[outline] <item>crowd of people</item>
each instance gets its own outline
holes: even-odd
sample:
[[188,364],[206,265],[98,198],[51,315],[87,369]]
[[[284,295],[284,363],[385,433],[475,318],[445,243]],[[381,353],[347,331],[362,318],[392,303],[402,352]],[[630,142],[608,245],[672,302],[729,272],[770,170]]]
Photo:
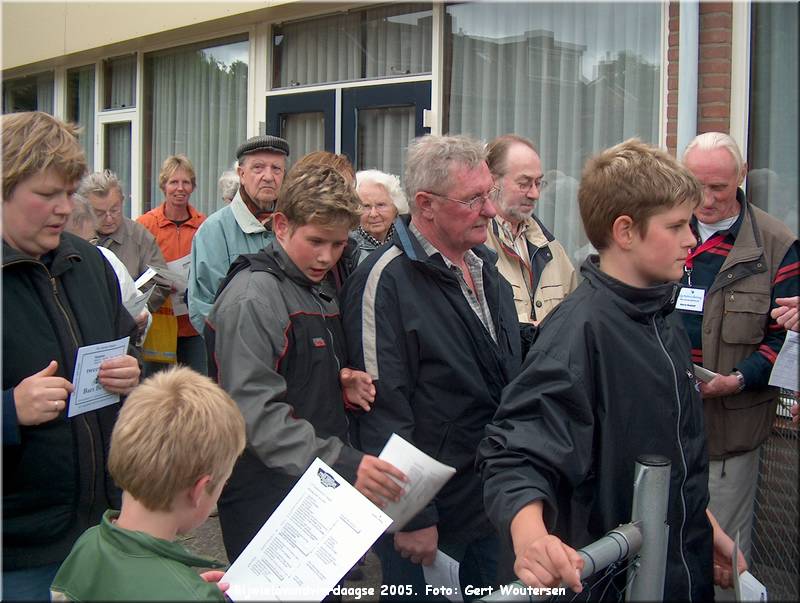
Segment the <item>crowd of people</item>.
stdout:
[[[426,593],[424,570],[441,550],[458,561],[463,594],[518,579],[533,587],[564,585],[591,598],[620,597],[626,576],[599,590],[579,577],[584,563],[576,551],[631,518],[634,464],[639,454],[659,454],[671,462],[664,600],[710,600],[749,564],[759,453],[774,420],[778,391],[767,383],[787,329],[799,330],[800,242],[783,224],[748,201],[740,187],[747,168],[733,139],[722,133],[699,134],[679,159],[632,138],[588,159],[577,191],[581,222],[594,251],[576,271],[564,248],[534,213],[546,173],[534,142],[511,133],[486,143],[464,136],[424,136],[409,143],[402,178],[373,169],[356,172],[347,157],[318,150],[289,163],[290,144],[275,135],[254,136],[238,145],[235,167],[218,181],[222,207],[207,217],[189,203],[197,182],[191,159],[179,154],[164,159],[158,181],[164,198],[135,221],[123,216],[123,186],[111,171],[89,173],[74,127],[41,112],[3,115],[3,597],[16,600],[223,599],[222,571],[196,573],[192,568],[221,566],[188,553],[175,539],[204,521],[216,504],[228,559],[235,560],[317,456],[379,507],[401,498],[411,477],[377,456],[394,433],[456,471],[428,505],[395,533],[384,533],[373,546],[393,599]],[[101,362],[96,381],[121,401],[73,416],[71,381],[79,348],[129,337],[128,353]],[[140,294],[134,282],[150,294],[145,308],[133,317],[125,307]],[[731,567],[737,533],[741,549],[737,568]],[[695,365],[712,371],[713,378],[697,379]]]

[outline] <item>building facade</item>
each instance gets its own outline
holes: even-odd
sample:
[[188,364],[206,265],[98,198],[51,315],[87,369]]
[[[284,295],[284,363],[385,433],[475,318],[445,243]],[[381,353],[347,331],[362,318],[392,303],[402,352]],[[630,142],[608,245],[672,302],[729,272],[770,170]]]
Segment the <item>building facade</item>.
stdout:
[[751,169],[747,184],[752,201],[797,229],[798,71],[792,66],[798,57],[798,3],[629,3],[338,3],[334,2],[88,3],[66,1],[45,3],[3,2],[3,112],[39,109],[81,124],[83,145],[93,169],[113,168],[125,183],[126,213],[134,218],[162,201],[157,179],[160,163],[171,153],[186,153],[196,166],[198,182],[192,203],[207,214],[221,206],[215,183],[221,172],[231,168],[237,143],[263,131],[288,138],[294,159],[316,148],[347,153],[357,169],[376,168],[401,175],[407,141],[424,133],[464,133],[487,140],[510,131],[530,137],[539,147],[547,182],[537,212],[578,264],[590,249],[580,225],[575,198],[582,165],[591,154],[633,136],[679,152],[698,131],[729,131],[742,147]]

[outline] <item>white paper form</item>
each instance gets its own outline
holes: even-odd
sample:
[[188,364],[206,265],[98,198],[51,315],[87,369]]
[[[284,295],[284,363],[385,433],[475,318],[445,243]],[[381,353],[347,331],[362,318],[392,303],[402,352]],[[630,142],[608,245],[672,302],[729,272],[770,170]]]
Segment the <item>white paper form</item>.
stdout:
[[[733,571],[733,578],[734,592],[736,601],[746,601],[767,602],[767,592],[766,587],[755,578],[749,571],[745,571],[738,575],[738,571]],[[732,568],[738,568],[739,534],[737,531],[735,540],[735,544],[732,556]]]
[[137,291],[137,295],[133,299],[123,303],[124,307],[128,310],[132,317],[137,318],[143,311],[155,287],[149,289],[146,293],[141,293]]
[[235,601],[321,601],[384,531],[392,520],[322,461],[317,458],[221,579],[231,585],[226,595]]
[[456,560],[437,549],[436,556],[432,565],[428,566],[422,565],[425,582],[429,585],[437,588],[437,592],[442,593],[446,598],[454,603],[463,603],[463,597],[461,593],[461,589],[459,577],[459,564]]
[[77,352],[77,357],[72,382],[74,389],[69,398],[69,407],[67,416],[71,417],[119,402],[120,398],[119,394],[108,392],[97,380],[100,366],[105,359],[126,355],[130,338],[126,337],[117,340],[103,343],[80,347]]
[[800,368],[798,360],[798,356],[800,351],[800,334],[794,331],[787,331],[785,340],[775,362],[770,376],[769,385],[795,391],[800,391]]
[[135,280],[134,285],[137,290],[139,289],[153,278],[157,273],[156,269],[148,265],[147,270]]
[[399,501],[388,503],[382,510],[394,520],[387,532],[395,532],[399,530],[431,501],[448,480],[455,474],[455,468],[443,464],[429,456],[396,434],[392,434],[378,457],[392,464],[404,473],[409,481],[404,485],[406,491]]
[[172,278],[168,277],[163,270],[159,272],[163,276],[169,279],[176,291],[170,296],[172,303],[173,314],[176,316],[188,314],[188,307],[184,301],[184,294],[188,286],[188,280],[191,263],[191,256],[187,255],[183,257],[167,263],[168,270],[172,273]]

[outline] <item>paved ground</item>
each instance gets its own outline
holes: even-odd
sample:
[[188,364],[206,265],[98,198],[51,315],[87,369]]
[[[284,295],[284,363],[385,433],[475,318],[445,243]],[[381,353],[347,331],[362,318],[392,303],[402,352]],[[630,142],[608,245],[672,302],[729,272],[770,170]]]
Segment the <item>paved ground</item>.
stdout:
[[[228,561],[222,541],[218,517],[210,517],[204,524],[188,534],[180,538],[181,543],[193,553],[214,559],[223,563],[228,563]],[[360,566],[364,578],[357,580],[345,580],[345,586],[350,587],[375,588],[374,592],[378,593],[381,580],[381,572],[379,562],[376,556],[370,552],[367,556],[366,565]],[[357,601],[378,601],[378,596],[372,597],[360,597]],[[342,601],[356,601],[356,597],[344,596]],[[209,568],[202,568],[201,572]]]

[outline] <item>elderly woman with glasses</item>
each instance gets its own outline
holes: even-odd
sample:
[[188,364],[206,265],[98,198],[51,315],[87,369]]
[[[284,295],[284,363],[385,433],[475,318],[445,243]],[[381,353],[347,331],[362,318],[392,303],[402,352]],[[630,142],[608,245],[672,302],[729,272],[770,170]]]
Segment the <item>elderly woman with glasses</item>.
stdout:
[[362,204],[363,209],[360,226],[350,234],[358,243],[361,253],[360,261],[377,248],[390,239],[393,233],[393,223],[398,214],[407,214],[409,210],[407,201],[398,177],[378,170],[371,169],[357,172],[356,177],[356,189]]

